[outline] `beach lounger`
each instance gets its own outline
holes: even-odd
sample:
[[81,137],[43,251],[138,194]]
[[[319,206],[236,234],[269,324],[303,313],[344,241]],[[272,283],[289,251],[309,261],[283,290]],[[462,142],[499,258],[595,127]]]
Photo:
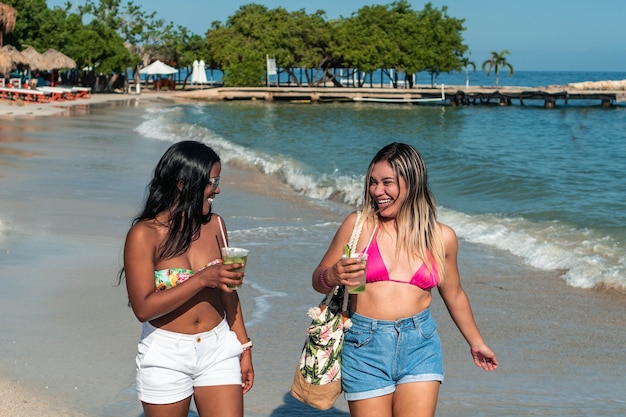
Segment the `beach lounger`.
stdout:
[[5,99],[5,98],[15,100],[21,99],[28,102],[37,102],[46,103],[50,101],[50,93],[43,91],[36,90],[32,89],[16,88],[10,87],[0,87],[0,98]]
[[73,86],[71,89],[73,93],[74,93],[76,98],[90,98],[91,94],[91,88],[87,87],[85,87]]
[[76,97],[75,93],[73,92],[71,88],[59,87],[41,86],[43,87],[38,87],[39,92],[40,91],[46,92],[50,94],[51,100],[56,101],[70,100],[74,100]]

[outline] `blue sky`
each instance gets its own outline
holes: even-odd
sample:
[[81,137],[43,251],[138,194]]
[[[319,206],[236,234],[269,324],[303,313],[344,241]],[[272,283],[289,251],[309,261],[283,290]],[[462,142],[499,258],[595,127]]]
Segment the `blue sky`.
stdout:
[[[507,49],[512,53],[506,57],[516,70],[593,71],[626,71],[626,46],[624,24],[626,17],[626,0],[431,0],[434,7],[448,6],[448,15],[457,18],[464,18],[466,30],[463,34],[471,53],[470,57],[478,67],[490,56],[490,52]],[[349,16],[363,6],[377,4],[389,4],[394,1],[323,0],[306,0],[242,1],[238,0],[212,1],[133,0],[147,12],[157,11],[157,17],[186,27],[196,33],[203,35],[214,20],[223,22],[243,5],[252,3],[261,4],[269,8],[283,7],[289,11],[305,9],[308,14],[320,9],[325,10],[328,19]],[[414,10],[421,10],[427,1],[409,1]],[[49,7],[59,6],[70,0],[47,0]],[[71,0],[72,4],[82,4],[81,0]]]

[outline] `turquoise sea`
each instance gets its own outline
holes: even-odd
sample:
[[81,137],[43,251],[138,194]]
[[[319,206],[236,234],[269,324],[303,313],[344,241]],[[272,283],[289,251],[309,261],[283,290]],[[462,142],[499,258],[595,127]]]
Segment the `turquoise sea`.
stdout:
[[[392,141],[406,142],[415,146],[426,160],[432,188],[441,207],[440,217],[452,225],[462,238],[511,252],[535,268],[563,271],[562,278],[572,287],[589,288],[599,285],[626,289],[626,107],[603,109],[574,104],[547,111],[542,104],[510,107],[478,106],[461,107],[330,104],[302,105],[279,103],[236,102],[168,108],[143,123],[138,129],[145,136],[168,140],[189,137],[204,141],[218,149],[225,160],[236,159],[245,166],[255,167],[262,174],[278,178],[300,194],[320,204],[342,203],[356,207],[360,203],[364,173],[371,158],[380,147]],[[523,85],[538,86],[549,80],[563,85],[573,78],[580,79],[589,73],[572,78],[565,72],[560,80],[552,73],[522,73]],[[617,75],[597,73],[595,79]]]
[[[626,408],[626,350],[626,108],[622,105],[609,108],[572,103],[547,110],[541,104],[505,107],[483,105],[462,107],[360,103],[296,103],[252,101],[176,103],[141,95],[104,105],[80,106],[63,115],[0,121],[0,283],[0,313],[5,319],[0,325],[0,377],[8,377],[63,399],[97,417],[142,417],[134,391],[134,354],[141,327],[126,304],[125,288],[114,287],[125,233],[137,211],[156,161],[172,142],[193,138],[214,147],[224,162],[221,191],[214,209],[225,217],[232,243],[251,249],[244,288],[240,292],[249,333],[254,340],[255,386],[246,397],[246,417],[349,416],[343,398],[328,413],[317,412],[290,398],[289,388],[308,322],[306,310],[322,298],[310,288],[310,276],[344,217],[360,205],[366,168],[377,149],[394,140],[413,144],[426,160],[431,187],[438,202],[440,220],[455,228],[460,240],[459,266],[481,331],[502,362],[497,372],[487,375],[473,366],[465,343],[435,293],[433,307],[444,344],[446,380],[442,386],[438,416],[619,416]],[[530,87],[584,81],[626,79],[626,73],[552,73],[527,71],[500,80]],[[438,79],[448,85],[465,83],[464,74],[455,80]]]

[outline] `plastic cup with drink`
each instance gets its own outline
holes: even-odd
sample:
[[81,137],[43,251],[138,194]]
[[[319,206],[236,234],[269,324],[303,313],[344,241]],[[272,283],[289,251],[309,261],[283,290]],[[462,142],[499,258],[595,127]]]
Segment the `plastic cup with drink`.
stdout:
[[[222,247],[221,250],[223,264],[230,264],[239,263],[243,264],[243,266],[232,271],[236,272],[245,272],[245,265],[247,261],[249,250],[241,248],[231,247]],[[242,283],[235,285],[228,285],[229,288],[237,290],[241,288]],[[241,282],[243,279],[241,277]]]
[[[234,247],[229,247],[226,242],[227,242],[223,226],[221,222],[218,217],[220,229],[225,247],[221,247],[221,252],[223,264],[230,264],[239,263],[243,264],[243,266],[232,271],[237,272],[245,272],[245,266],[247,262],[247,258],[250,250]],[[239,283],[235,285],[228,285],[228,289],[229,288],[236,290],[240,289],[242,285],[243,278],[241,278]]]
[[344,250],[344,254],[342,255],[342,259],[352,258],[353,259],[358,259],[362,267],[362,269],[359,276],[352,280],[358,281],[358,286],[345,286],[350,294],[358,294],[364,292],[366,288],[366,271],[368,255],[367,253],[351,253],[350,247],[347,244]]

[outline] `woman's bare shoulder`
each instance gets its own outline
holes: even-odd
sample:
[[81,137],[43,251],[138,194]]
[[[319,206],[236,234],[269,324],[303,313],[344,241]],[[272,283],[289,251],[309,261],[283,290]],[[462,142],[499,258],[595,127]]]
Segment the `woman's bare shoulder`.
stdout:
[[160,236],[166,233],[165,227],[159,224],[154,220],[142,220],[131,227],[128,233],[127,240],[140,240],[145,242],[154,240],[158,240]]
[[456,233],[455,230],[451,227],[443,223],[439,222],[438,223],[438,224],[441,230],[442,236],[446,236],[445,235],[456,237]]
[[445,246],[449,248],[449,245],[457,246],[458,239],[455,230],[451,227],[447,225],[442,223],[438,223],[440,228],[442,240]]

